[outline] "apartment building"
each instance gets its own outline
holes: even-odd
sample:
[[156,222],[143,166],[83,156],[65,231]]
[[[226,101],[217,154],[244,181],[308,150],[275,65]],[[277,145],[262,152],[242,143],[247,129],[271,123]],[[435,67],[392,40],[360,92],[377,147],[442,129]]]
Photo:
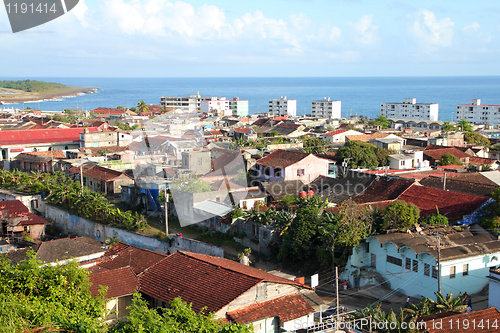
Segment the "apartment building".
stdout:
[[481,104],[481,99],[472,99],[471,104],[463,104],[457,106],[456,115],[457,120],[465,119],[469,122],[476,124],[482,124],[493,125],[497,128],[500,123],[500,105]]
[[241,117],[248,116],[249,112],[249,105],[248,100],[242,100],[238,98],[240,97],[235,97],[231,100],[229,100],[229,108],[230,108],[232,112],[232,116],[239,117]]
[[381,103],[381,115],[390,118],[418,119],[436,121],[438,120],[439,106],[437,103],[417,103],[415,98],[404,98],[402,103]]
[[229,102],[225,97],[212,97],[205,100],[200,101],[200,112],[208,114],[214,114],[222,116],[228,116],[232,115],[232,110],[230,109]]
[[311,113],[312,117],[327,118],[333,119],[337,119],[341,118],[341,101],[333,101],[328,97],[324,97],[324,100],[312,101],[311,104]]
[[176,109],[180,109],[185,110],[191,112],[195,112],[200,109],[201,101],[206,99],[202,98],[200,94],[195,94],[187,97],[160,97],[160,104],[167,108]]
[[288,116],[295,117],[296,115],[296,100],[290,100],[285,96],[281,96],[281,98],[279,99],[275,99],[269,100],[269,115],[272,116]]

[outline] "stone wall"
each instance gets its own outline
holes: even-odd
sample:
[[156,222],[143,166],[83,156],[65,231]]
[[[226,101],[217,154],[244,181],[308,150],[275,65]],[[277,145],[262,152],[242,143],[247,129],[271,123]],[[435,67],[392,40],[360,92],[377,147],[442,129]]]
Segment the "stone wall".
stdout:
[[105,225],[80,217],[73,215],[66,211],[48,204],[45,207],[45,217],[53,222],[59,228],[66,233],[88,237],[103,242],[109,237],[118,237],[120,241],[133,246],[150,250],[162,253],[172,253],[178,250],[204,254],[219,257],[224,257],[224,252],[221,248],[194,240],[170,234],[169,239],[161,240],[141,235],[128,231],[107,225]]

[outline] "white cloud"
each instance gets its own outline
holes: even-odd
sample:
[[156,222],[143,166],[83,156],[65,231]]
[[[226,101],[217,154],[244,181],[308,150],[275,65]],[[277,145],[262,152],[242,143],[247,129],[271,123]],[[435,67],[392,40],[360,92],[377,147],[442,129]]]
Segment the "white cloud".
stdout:
[[438,20],[433,12],[426,10],[420,10],[416,16],[410,30],[411,34],[416,38],[419,43],[432,49],[451,46],[453,41],[455,23],[449,18],[445,18]]
[[472,22],[472,23],[464,27],[462,30],[466,38],[467,38],[473,41],[480,42],[484,42],[489,43],[491,40],[491,35],[483,33],[480,26],[478,22]]
[[353,24],[353,27],[355,34],[357,42],[366,45],[371,45],[375,43],[378,39],[377,35],[378,27],[372,23],[373,15],[363,15],[358,21]]

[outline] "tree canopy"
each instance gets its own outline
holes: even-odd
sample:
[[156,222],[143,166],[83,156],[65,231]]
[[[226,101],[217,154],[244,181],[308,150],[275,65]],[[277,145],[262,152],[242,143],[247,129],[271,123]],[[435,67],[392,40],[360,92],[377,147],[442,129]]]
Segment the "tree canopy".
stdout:
[[443,166],[450,165],[462,165],[459,158],[451,154],[447,153],[442,155],[439,161],[439,165]]
[[457,127],[453,125],[449,123],[451,122],[445,121],[442,126],[442,132],[445,132],[456,131]]
[[308,153],[317,154],[324,153],[328,148],[327,143],[323,140],[317,137],[313,137],[305,136],[303,138],[302,136],[303,143],[303,147],[302,151]]
[[383,221],[383,226],[384,230],[410,227],[417,223],[419,219],[420,215],[420,211],[418,207],[413,204],[410,204],[403,201],[396,201],[385,208],[382,215]]
[[469,123],[466,119],[462,119],[458,121],[457,125],[460,130],[464,132],[471,132],[473,131],[473,127],[470,122]]
[[488,138],[483,135],[479,133],[473,132],[467,132],[465,133],[464,134],[464,140],[469,144],[480,145],[489,146],[490,142]]
[[345,145],[338,150],[337,156],[343,159],[349,159],[348,163],[350,167],[355,168],[373,168],[381,166],[386,166],[388,162],[389,151],[385,149],[377,147],[372,144],[364,142],[358,141],[348,141]]
[[391,122],[388,118],[384,116],[379,114],[376,118],[374,123],[382,128],[390,128],[391,124]]

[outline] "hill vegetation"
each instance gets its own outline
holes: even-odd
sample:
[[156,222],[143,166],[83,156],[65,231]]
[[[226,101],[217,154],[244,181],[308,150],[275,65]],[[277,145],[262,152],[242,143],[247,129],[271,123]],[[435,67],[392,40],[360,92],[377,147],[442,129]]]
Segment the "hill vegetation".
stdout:
[[0,88],[3,88],[19,90],[26,92],[45,92],[54,90],[63,89],[69,88],[70,87],[59,83],[39,81],[35,80],[27,80],[16,80],[18,81],[6,80],[0,81]]

